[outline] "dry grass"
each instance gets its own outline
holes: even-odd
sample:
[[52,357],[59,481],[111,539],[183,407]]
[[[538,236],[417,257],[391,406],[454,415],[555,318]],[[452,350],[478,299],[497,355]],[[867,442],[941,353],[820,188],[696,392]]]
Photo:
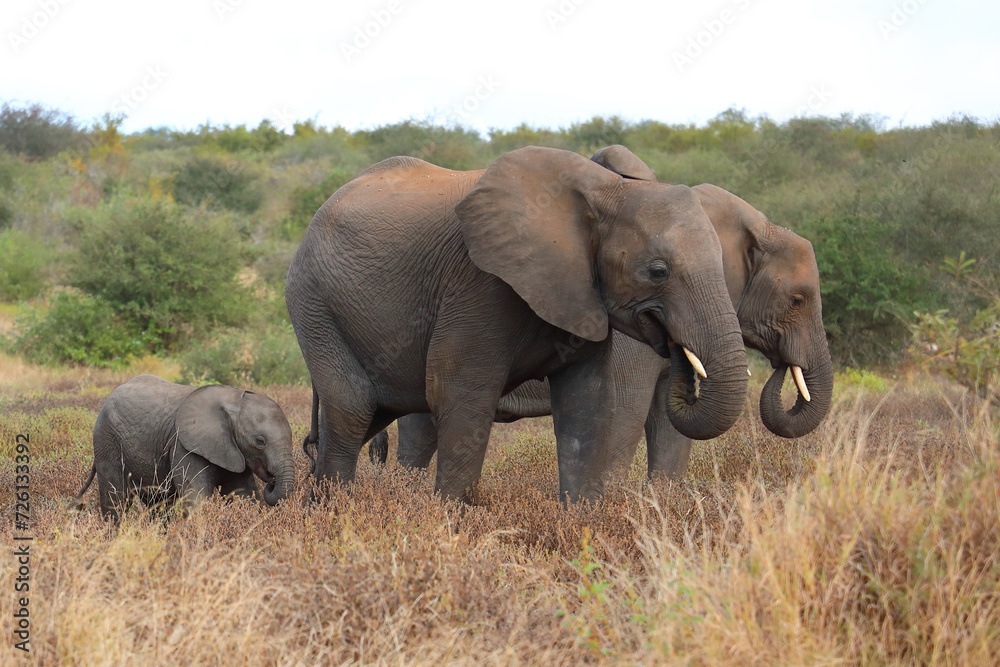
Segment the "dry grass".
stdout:
[[[562,509],[556,499],[556,465],[550,421],[532,420],[496,427],[482,485],[483,506],[462,509],[432,497],[432,475],[371,467],[364,455],[353,490],[334,489],[323,503],[309,504],[307,483],[278,508],[213,499],[187,520],[138,507],[116,531],[99,519],[94,490],[82,514],[64,509],[90,463],[89,429],[102,400],[123,377],[42,374],[2,360],[0,374],[5,407],[0,426],[4,449],[22,426],[32,433],[32,654],[37,664],[574,664],[590,662],[727,664],[904,663],[991,664],[1000,650],[1000,462],[996,424],[955,390],[921,379],[905,380],[887,393],[841,383],[832,415],[817,432],[792,443],[770,435],[756,419],[744,418],[722,439],[698,445],[684,483],[644,482],[640,460],[598,506]],[[309,392],[302,388],[264,387],[287,410],[297,439],[308,429]],[[14,603],[12,558],[0,559],[0,615],[8,624]],[[0,483],[0,504],[11,517],[13,472],[6,464]],[[2,661],[15,655],[6,629]],[[9,522],[0,527],[8,545],[15,533]],[[305,480],[306,460],[299,455],[299,475]]]

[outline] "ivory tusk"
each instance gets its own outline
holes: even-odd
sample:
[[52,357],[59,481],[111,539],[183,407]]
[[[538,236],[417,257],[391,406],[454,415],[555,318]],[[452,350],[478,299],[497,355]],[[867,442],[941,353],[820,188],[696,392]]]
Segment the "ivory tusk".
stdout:
[[752,377],[752,374],[749,368],[747,368],[748,376]]
[[801,368],[798,366],[792,366],[792,375],[799,392],[807,403],[811,400],[810,394],[803,376]]
[[696,372],[703,378],[707,378],[707,375],[703,365],[695,354],[685,347],[682,348],[688,360],[691,364]]

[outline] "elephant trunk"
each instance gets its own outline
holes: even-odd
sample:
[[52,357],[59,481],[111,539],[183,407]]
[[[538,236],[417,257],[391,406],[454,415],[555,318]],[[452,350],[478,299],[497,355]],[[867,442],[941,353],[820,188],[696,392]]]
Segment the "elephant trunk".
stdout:
[[787,412],[783,407],[781,400],[781,391],[788,365],[782,362],[774,371],[763,388],[760,399],[760,416],[765,426],[776,435],[786,438],[795,438],[809,433],[815,429],[826,416],[831,406],[833,382],[833,368],[828,351],[821,361],[802,372],[802,378],[809,396],[808,402],[799,388],[794,405]]
[[[703,440],[717,437],[732,427],[740,415],[745,404],[747,377],[745,349],[735,315],[731,315],[726,327],[709,327],[702,330],[721,332],[716,334],[699,357],[705,376],[701,378],[696,392],[694,367],[680,345],[671,344],[669,392],[666,407],[668,416],[675,429],[686,437]],[[722,321],[721,317],[715,320],[716,324]]]
[[280,461],[271,468],[273,479],[265,485],[263,496],[264,500],[268,505],[272,506],[276,505],[279,501],[288,497],[292,490],[294,481],[294,468],[291,454],[286,457],[281,457]]

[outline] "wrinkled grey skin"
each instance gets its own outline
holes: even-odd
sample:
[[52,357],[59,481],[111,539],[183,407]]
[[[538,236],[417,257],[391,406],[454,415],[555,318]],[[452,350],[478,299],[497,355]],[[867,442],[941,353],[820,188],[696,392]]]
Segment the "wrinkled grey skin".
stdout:
[[[745,344],[766,354],[775,370],[762,392],[760,410],[766,428],[783,437],[798,437],[815,429],[828,412],[832,397],[833,371],[822,322],[818,270],[811,243],[788,230],[771,224],[766,217],[741,199],[716,186],[705,184],[693,188],[716,230],[722,246],[727,287],[738,316]],[[663,406],[669,395],[669,366],[629,337],[615,335],[613,343],[613,367],[618,385],[632,386],[634,420],[620,420],[611,442],[609,457],[612,469],[629,466],[644,427],[647,443],[649,474],[660,473],[679,479],[687,470],[692,441],[672,427]],[[398,459],[404,466],[427,467],[436,448],[436,429],[427,415],[410,415],[399,420]],[[548,390],[543,382],[527,382],[501,399],[496,417],[499,422],[547,414]],[[615,172],[635,179],[654,180],[653,172],[636,156],[622,146],[611,146],[594,155],[592,159]],[[808,402],[799,394],[793,407],[785,412],[780,401],[780,391],[787,367],[801,366],[811,398]],[[370,451],[375,462],[382,452]]]
[[[622,413],[611,363],[611,327],[643,341],[675,366],[675,387],[666,409],[672,422],[690,437],[711,438],[731,427],[742,409],[746,386],[745,351],[724,280],[718,238],[690,188],[626,179],[572,152],[532,147],[508,153],[481,172],[455,172],[408,157],[382,161],[336,192],[316,213],[291,264],[286,285],[286,304],[318,398],[316,480],[353,481],[361,445],[398,417],[412,413],[431,413],[438,428],[437,489],[444,497],[473,502],[499,398],[528,379],[548,379],[560,465],[560,498],[571,500],[597,498],[603,491],[608,441]],[[679,347],[684,345],[701,359],[709,373],[697,397],[686,389],[693,370]]]
[[77,497],[78,503],[97,475],[102,514],[117,521],[131,494],[138,493],[145,503],[181,499],[192,505],[219,488],[223,495],[256,496],[255,474],[266,483],[263,498],[271,506],[289,495],[294,479],[291,430],[282,409],[268,397],[228,386],[212,385],[198,388],[176,384],[152,375],[140,375],[117,387],[107,399],[97,419],[93,432],[94,460],[90,476]]

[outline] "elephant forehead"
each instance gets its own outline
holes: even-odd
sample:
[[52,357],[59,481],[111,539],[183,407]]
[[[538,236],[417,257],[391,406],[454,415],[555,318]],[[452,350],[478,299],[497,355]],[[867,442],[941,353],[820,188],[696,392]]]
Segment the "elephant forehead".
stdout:
[[246,406],[242,412],[241,417],[246,421],[248,425],[258,425],[262,426],[272,424],[278,426],[283,424],[287,424],[287,419],[284,413],[278,405],[272,400],[266,397],[258,395],[246,395]]
[[814,283],[818,284],[819,278],[818,266],[811,245],[808,241],[789,232],[786,237],[787,241],[779,243],[770,249],[772,264],[776,273],[787,278],[791,282],[797,284]]

